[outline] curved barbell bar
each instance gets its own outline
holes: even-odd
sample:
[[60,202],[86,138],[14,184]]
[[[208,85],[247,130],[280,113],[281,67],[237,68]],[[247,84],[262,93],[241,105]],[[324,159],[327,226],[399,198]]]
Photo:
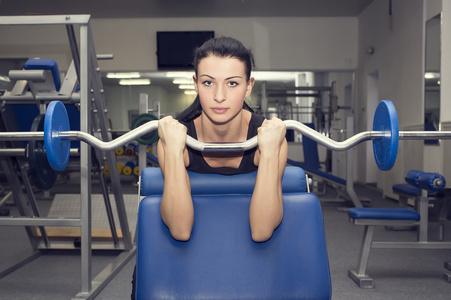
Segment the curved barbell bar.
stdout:
[[[329,149],[336,151],[343,151],[348,150],[365,141],[372,140],[376,140],[388,135],[389,133],[378,131],[367,131],[359,133],[343,141],[338,142],[297,121],[291,120],[284,120],[287,129],[294,130],[324,146]],[[73,131],[59,132],[59,137],[63,139],[83,141],[98,149],[106,151],[113,150],[134,140],[139,137],[158,129],[158,120],[154,120],[146,123],[123,135],[111,141],[107,142],[102,141],[88,133],[77,131]],[[201,142],[187,135],[186,145],[191,148],[198,151],[205,152],[226,151],[230,152],[235,151],[244,151],[252,149],[257,146],[257,136],[243,142],[233,143],[209,143]],[[427,131],[399,131],[399,139],[406,140],[446,139],[451,139],[451,131],[439,131],[435,132]]]
[[[381,139],[389,133],[379,131],[365,131],[357,134],[343,141],[338,142],[325,136],[317,131],[297,121],[291,120],[284,120],[286,128],[294,130],[328,148],[335,151],[343,151],[348,150],[365,141]],[[79,131],[65,131],[57,132],[58,136],[62,139],[83,141],[96,148],[101,150],[108,151],[113,150],[134,140],[139,137],[158,129],[158,119],[144,124],[125,134],[111,141],[107,142],[101,140],[88,133]],[[188,136],[186,144],[189,148],[203,152],[226,151],[245,151],[257,147],[257,136],[243,142],[233,143],[205,143]],[[432,140],[439,139],[446,140],[451,139],[451,131],[399,131],[399,140]],[[7,141],[44,140],[44,132],[0,132],[0,140]]]
[[[291,120],[287,120],[283,121],[288,129],[294,130],[328,148],[335,151],[344,151],[350,149],[367,140],[380,141],[382,152],[389,152],[393,158],[389,164],[393,164],[396,157],[398,138],[404,140],[447,139],[451,139],[451,131],[397,131],[397,119],[396,112],[392,103],[388,101],[384,100],[380,106],[392,109],[394,113],[379,113],[377,109],[373,126],[382,130],[367,131],[359,133],[343,141],[338,142],[297,121]],[[88,133],[77,131],[64,131],[59,128],[66,128],[58,123],[52,124],[51,129],[44,132],[4,132],[0,133],[0,140],[16,141],[19,140],[42,140],[51,135],[51,139],[61,140],[61,144],[65,140],[77,140],[85,142],[99,150],[108,151],[113,150],[153,131],[158,130],[158,119],[144,124],[111,141],[104,142]],[[237,151],[244,151],[257,147],[257,136],[243,142],[235,143],[206,143],[198,141],[188,135],[186,145],[191,148],[202,152]],[[54,118],[53,113],[58,113],[57,119],[61,117],[68,120],[66,112],[55,109],[48,115],[53,122]],[[391,147],[384,145],[387,141],[395,143],[396,147]],[[380,154],[375,150],[376,161],[379,159]],[[385,157],[381,157],[383,162],[390,160]],[[47,154],[55,149],[46,149]],[[48,105],[53,109],[55,106]],[[389,120],[387,125],[386,119]],[[381,169],[389,169],[385,167]]]

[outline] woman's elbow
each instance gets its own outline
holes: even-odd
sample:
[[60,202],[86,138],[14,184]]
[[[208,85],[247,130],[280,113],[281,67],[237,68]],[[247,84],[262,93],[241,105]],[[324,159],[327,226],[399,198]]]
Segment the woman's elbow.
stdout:
[[252,239],[254,242],[264,242],[268,241],[272,237],[274,230],[273,228],[262,228],[252,229],[251,227],[251,231]]
[[191,229],[182,228],[176,229],[172,228],[171,230],[170,228],[170,233],[173,239],[184,242],[189,240],[191,235]]

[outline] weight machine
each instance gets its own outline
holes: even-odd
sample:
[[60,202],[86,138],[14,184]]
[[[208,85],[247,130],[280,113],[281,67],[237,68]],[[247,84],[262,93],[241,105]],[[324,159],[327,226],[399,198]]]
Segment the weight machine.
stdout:
[[[18,144],[12,139],[4,142],[3,155],[0,160],[1,165],[8,178],[8,182],[13,192],[15,201],[22,217],[12,218],[0,218],[0,225],[25,226],[34,251],[30,256],[9,266],[0,273],[0,278],[42,254],[45,250],[62,249],[81,249],[81,289],[74,299],[93,299],[100,291],[134,255],[136,247],[132,241],[114,151],[95,149],[95,160],[92,159],[91,147],[84,143],[80,143],[79,158],[81,201],[80,218],[44,218],[40,216],[25,167],[27,164],[23,154],[17,157],[14,153],[26,153],[23,149],[17,149]],[[0,17],[0,26],[31,25],[44,25],[65,26],[72,58],[71,64],[59,89],[49,89],[45,91],[39,91],[35,88],[37,83],[47,82],[50,77],[60,77],[52,68],[46,69],[41,68],[10,72],[10,78],[18,80],[11,91],[1,91],[0,98],[3,104],[36,104],[41,114],[45,112],[47,104],[54,100],[76,105],[80,112],[80,131],[91,134],[104,141],[108,141],[112,139],[98,63],[98,59],[107,59],[113,56],[96,55],[90,24],[90,15],[56,15],[54,16],[34,16]],[[94,167],[98,170],[112,235],[113,242],[109,244],[102,243],[96,244],[91,239],[92,222],[91,199],[91,173]],[[49,240],[44,226],[69,227],[79,227],[81,232],[80,245]],[[92,249],[120,250],[120,254],[103,270],[93,279],[91,268]],[[112,216],[109,196],[103,176],[103,169],[106,163],[109,165],[111,186],[114,197],[123,240],[119,241]],[[1,117],[5,124],[10,124],[9,114],[4,112]],[[79,46],[76,39],[75,25],[79,30]],[[22,184],[26,187],[27,195],[22,192]],[[31,204],[31,209],[26,206],[28,200]],[[38,226],[41,236],[35,231]]]

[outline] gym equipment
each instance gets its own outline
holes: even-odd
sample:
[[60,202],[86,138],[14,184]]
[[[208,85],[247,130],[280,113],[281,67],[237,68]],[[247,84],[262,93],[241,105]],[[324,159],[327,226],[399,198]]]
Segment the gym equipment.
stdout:
[[[407,171],[405,178],[406,182],[414,187],[421,189],[421,196],[416,210],[405,208],[352,208],[347,211],[351,222],[355,225],[361,225],[365,226],[358,263],[356,270],[348,270],[348,275],[360,288],[374,288],[373,279],[367,275],[366,271],[371,248],[397,248],[401,249],[405,248],[414,249],[451,249],[451,242],[435,241],[429,241],[427,236],[428,226],[428,192],[435,192],[443,190],[446,184],[446,180],[442,175],[435,173],[429,173],[415,170]],[[418,226],[418,236],[417,241],[413,242],[396,240],[397,241],[373,241],[374,229],[375,226]]]
[[[37,141],[33,140],[29,142],[28,154],[31,178],[35,184],[39,189],[46,190],[50,189],[54,185],[56,181],[58,172],[52,168],[48,162],[48,160],[44,150],[44,145],[43,141]],[[45,115],[41,114],[34,119],[31,129],[31,131],[35,132],[44,130],[44,119]]]
[[123,166],[122,171],[122,173],[127,176],[132,174],[135,166],[135,163],[131,161],[129,161]]
[[[141,114],[134,118],[131,124],[131,128],[132,130],[146,123],[151,121],[158,120],[158,119],[155,115],[147,113],[143,113],[145,114]],[[158,133],[159,132],[155,131],[154,132],[148,133],[136,139],[139,143],[145,145],[152,144],[158,141],[159,137],[158,138]]]
[[140,172],[139,165],[135,165],[133,169],[133,174],[137,176],[141,175],[140,174]]
[[69,155],[67,155],[70,149],[70,141],[66,139],[61,139],[58,134],[54,134],[55,128],[59,131],[66,131],[70,130],[69,125],[69,120],[67,116],[66,110],[62,102],[54,101],[49,104],[46,111],[46,115],[44,123],[44,132],[51,133],[51,134],[44,135],[44,140],[47,151],[47,155],[49,162],[53,169],[61,171],[65,169],[69,159]]
[[[285,120],[286,128],[295,130],[330,149],[336,151],[345,151],[364,141],[373,140],[374,152],[376,163],[381,170],[388,170],[392,168],[396,159],[399,139],[404,140],[451,139],[451,131],[399,131],[396,111],[392,102],[388,100],[383,100],[378,104],[373,123],[373,127],[379,130],[361,132],[342,142],[337,142],[325,136],[303,124],[292,120]],[[109,142],[104,142],[85,132],[69,131],[67,117],[64,106],[58,101],[54,101],[55,105],[49,105],[46,114],[46,118],[52,119],[47,122],[48,126],[44,126],[44,133],[28,133],[16,132],[0,133],[0,140],[38,140],[44,138],[46,142],[46,151],[50,165],[57,170],[62,170],[67,164],[69,153],[69,140],[78,140],[83,141],[99,150],[111,151],[152,131],[157,130],[158,126],[158,120],[148,122]],[[203,152],[232,151],[243,151],[251,149],[257,146],[257,136],[240,143],[203,143],[189,136],[186,143],[188,147]]]
[[[48,250],[59,249],[75,249],[74,245],[61,241],[52,241],[50,244],[44,233],[40,238],[32,227],[56,226],[65,227],[79,227],[81,232],[80,241],[81,269],[80,276],[81,290],[72,299],[93,299],[99,292],[133,256],[136,249],[129,226],[115,153],[111,151],[103,152],[97,149],[90,149],[86,143],[80,143],[79,157],[80,163],[80,218],[56,218],[42,217],[28,205],[34,195],[24,167],[26,163],[24,159],[4,156],[0,157],[0,164],[5,173],[17,206],[24,208],[20,218],[0,218],[0,225],[24,226],[30,240],[31,246],[34,251],[30,256],[2,267],[0,271],[0,277],[12,272]],[[49,65],[50,70],[41,65],[36,69],[10,71],[10,78],[16,80],[12,91],[1,91],[0,100],[7,109],[12,104],[34,104],[43,113],[46,107],[51,101],[58,100],[76,107],[79,118],[77,126],[69,126],[75,130],[88,133],[94,133],[97,138],[109,142],[112,137],[98,59],[111,59],[113,55],[97,55],[94,44],[94,38],[90,28],[90,15],[52,15],[50,16],[0,16],[0,26],[33,26],[37,29],[51,26],[66,30],[72,59],[58,90],[55,80],[59,78],[59,72],[53,71],[56,65],[51,61],[40,60],[40,64]],[[115,240],[116,231],[112,230],[113,243],[95,242],[91,240],[91,220],[93,216],[91,209],[91,178],[95,173],[92,169],[101,170],[105,164],[109,164],[110,174],[108,179],[111,183],[111,190],[106,190],[104,172],[98,172],[106,206],[109,201],[108,194],[113,192],[116,205],[117,218],[123,237],[120,241]],[[120,251],[116,257],[97,274],[93,274],[91,263],[92,252],[96,249]],[[52,37],[40,41],[50,47],[56,43],[61,44],[61,38],[54,36],[58,40],[51,41]],[[28,141],[45,139],[42,132],[36,132]],[[10,118],[3,109],[1,118],[7,122]],[[14,133],[6,127],[1,134],[14,135]],[[14,147],[18,147],[13,139],[5,138]],[[45,84],[50,84],[51,89],[41,89]],[[2,155],[11,149],[4,148]],[[114,218],[108,218],[110,222],[114,222]],[[22,190],[24,185],[27,186],[26,191]],[[73,142],[80,142],[74,138]],[[23,136],[16,139],[21,140]]]
[[115,149],[115,154],[118,155],[123,155],[125,151],[125,146],[121,146]]
[[136,146],[135,144],[131,143],[127,145],[124,152],[126,154],[124,155],[130,156],[134,155],[137,147]]
[[119,175],[120,174],[122,174],[123,168],[124,167],[122,163],[117,163],[117,167]]
[[[355,207],[363,207],[362,200],[356,193],[354,189],[354,174],[349,170],[353,170],[353,165],[354,161],[352,152],[348,151],[346,154],[346,177],[342,178],[321,170],[320,162],[319,161],[318,146],[316,142],[309,138],[303,135],[302,138],[302,142],[304,159],[303,163],[288,159],[286,164],[297,166],[303,168],[303,170],[311,176],[314,183],[313,186],[313,193],[318,194],[318,189],[319,181],[327,182],[332,185],[337,193],[337,197],[331,201],[338,201],[341,197],[345,201],[351,201]],[[347,128],[352,128],[352,119],[347,118]],[[314,123],[306,123],[305,125],[315,130]],[[322,201],[330,201],[323,198]],[[350,131],[348,136],[351,136]]]
[[163,177],[159,168],[147,168],[143,170],[140,183],[140,195],[146,197],[139,203],[138,220],[136,299],[330,299],[332,294],[328,258],[320,203],[316,195],[306,192],[306,178],[303,169],[295,167],[286,167],[282,181],[284,216],[282,223],[275,231],[271,239],[262,243],[256,243],[252,241],[249,225],[249,205],[256,179],[256,172],[231,176],[214,174],[202,174],[189,172],[192,197],[196,213],[191,238],[186,242],[180,242],[173,239],[161,219],[160,212],[160,204],[163,190]]

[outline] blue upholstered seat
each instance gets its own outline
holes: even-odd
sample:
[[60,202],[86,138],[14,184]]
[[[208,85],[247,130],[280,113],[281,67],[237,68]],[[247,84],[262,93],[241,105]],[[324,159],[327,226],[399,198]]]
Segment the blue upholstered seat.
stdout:
[[[269,241],[262,243],[252,242],[249,224],[249,206],[256,173],[232,176],[189,173],[192,185],[195,219],[191,239],[187,242],[180,242],[173,239],[160,217],[161,188],[158,193],[148,196],[141,201],[138,214],[137,285],[137,299],[330,299],[331,295],[330,275],[321,208],[317,196],[305,192],[305,175],[301,168],[287,167],[283,182],[284,219]],[[141,191],[152,194],[147,188],[148,180],[162,183],[161,172],[156,168],[148,168],[143,174]]]

